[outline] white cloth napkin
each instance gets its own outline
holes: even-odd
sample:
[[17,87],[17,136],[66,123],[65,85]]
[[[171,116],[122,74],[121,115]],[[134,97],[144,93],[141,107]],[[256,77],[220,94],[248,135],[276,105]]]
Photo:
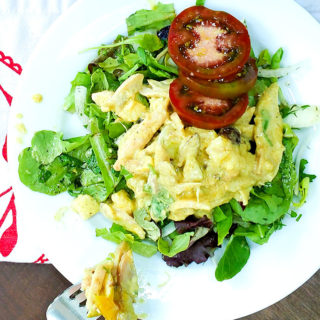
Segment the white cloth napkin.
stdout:
[[[6,158],[6,139],[7,123],[12,97],[14,98],[14,94],[17,82],[22,71],[37,42],[58,16],[68,9],[76,0],[1,0],[0,3],[0,261],[25,262],[32,262],[43,263],[47,261],[40,243],[34,243],[33,237],[30,236],[28,225],[23,225],[19,224],[19,212],[16,212],[14,201],[14,195],[11,186],[8,173],[8,166]],[[302,5],[314,15],[320,21],[320,0],[297,0],[298,3]]]
[[4,0],[0,2],[0,261],[23,262],[33,262],[42,263],[47,262],[44,252],[39,243],[34,243],[33,237],[31,237],[28,226],[19,224],[19,212],[16,212],[14,201],[14,195],[11,186],[8,173],[8,166],[6,156],[6,136],[8,115],[12,98],[14,94],[17,82],[24,67],[36,44],[58,16],[68,9],[76,0]]

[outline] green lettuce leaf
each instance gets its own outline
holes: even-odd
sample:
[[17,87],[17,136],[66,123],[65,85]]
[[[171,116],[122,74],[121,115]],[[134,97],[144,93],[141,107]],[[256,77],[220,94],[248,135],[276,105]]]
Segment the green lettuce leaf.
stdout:
[[71,112],[75,112],[75,100],[74,95],[76,85],[77,86],[83,86],[89,89],[91,84],[91,79],[90,74],[88,74],[84,72],[78,72],[75,78],[71,83],[71,88],[69,93],[64,102],[64,110]]
[[78,137],[67,140],[63,140],[63,133],[51,131],[43,130],[35,133],[33,137],[31,142],[32,150],[32,155],[34,159],[43,164],[48,164],[52,162],[56,157],[63,153],[69,152],[79,147],[87,142],[89,138],[89,136]]
[[140,240],[133,234],[129,232],[121,226],[114,223],[108,231],[106,228],[100,229],[96,229],[96,236],[114,242],[118,244],[123,241],[127,241],[133,251],[141,255],[146,257],[150,257],[154,255],[157,251],[157,246],[144,242]]

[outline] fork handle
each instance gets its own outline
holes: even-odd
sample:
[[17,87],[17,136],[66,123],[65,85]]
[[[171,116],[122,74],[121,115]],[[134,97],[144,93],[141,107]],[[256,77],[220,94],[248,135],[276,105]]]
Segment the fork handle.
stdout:
[[47,310],[46,317],[47,315],[47,320],[83,320],[87,318],[83,316],[83,315],[75,311],[70,309],[70,306],[63,304],[65,303],[61,300],[53,306],[52,303]]

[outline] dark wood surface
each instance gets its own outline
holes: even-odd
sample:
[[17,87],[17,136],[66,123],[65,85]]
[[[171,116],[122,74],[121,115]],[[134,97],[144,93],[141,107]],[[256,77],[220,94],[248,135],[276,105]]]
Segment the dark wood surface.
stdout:
[[[18,264],[1,262],[0,265],[0,320],[42,320],[46,319],[45,313],[48,306],[54,298],[71,284],[51,265]],[[243,320],[320,320],[320,270],[312,278],[296,291],[284,299],[272,306],[252,315],[240,319]]]

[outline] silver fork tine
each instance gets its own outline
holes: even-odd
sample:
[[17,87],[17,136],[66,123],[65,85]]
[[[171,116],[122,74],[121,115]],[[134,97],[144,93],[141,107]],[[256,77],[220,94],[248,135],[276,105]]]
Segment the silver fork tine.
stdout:
[[78,285],[74,285],[65,290],[65,293],[69,296],[71,296],[81,289],[81,284],[76,284]]
[[[47,320],[87,320],[86,312],[86,308],[83,307],[86,300],[85,293],[80,290],[81,286],[82,285],[78,284],[72,286],[64,291],[61,295],[57,297],[49,307],[47,311]],[[99,316],[94,318],[91,318],[91,320],[99,320]]]
[[75,299],[77,303],[82,304],[85,300],[86,302],[86,299],[85,292],[82,292],[76,296]]

